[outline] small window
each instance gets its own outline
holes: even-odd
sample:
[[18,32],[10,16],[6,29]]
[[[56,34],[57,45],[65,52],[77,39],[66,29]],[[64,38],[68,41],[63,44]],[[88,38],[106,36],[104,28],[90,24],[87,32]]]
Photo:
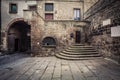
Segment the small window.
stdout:
[[17,4],[13,3],[15,4],[11,3],[9,7],[9,12],[12,13],[17,13]]
[[56,44],[56,42],[54,38],[52,37],[47,37],[43,39],[42,44],[44,46],[55,46]]
[[45,16],[45,20],[53,20],[53,14],[51,13],[46,13]]
[[35,5],[30,5],[29,7],[29,11],[30,10],[34,11],[37,10],[37,6]]
[[45,3],[45,11],[53,11],[53,3]]
[[80,9],[74,9],[74,20],[75,20],[79,21],[80,19]]

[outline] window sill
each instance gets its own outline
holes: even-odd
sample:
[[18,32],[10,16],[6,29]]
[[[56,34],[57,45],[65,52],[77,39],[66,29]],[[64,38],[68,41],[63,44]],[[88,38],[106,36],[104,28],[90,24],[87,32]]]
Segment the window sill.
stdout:
[[17,12],[8,12],[11,14],[17,14]]
[[45,13],[53,13],[55,11],[45,11]]

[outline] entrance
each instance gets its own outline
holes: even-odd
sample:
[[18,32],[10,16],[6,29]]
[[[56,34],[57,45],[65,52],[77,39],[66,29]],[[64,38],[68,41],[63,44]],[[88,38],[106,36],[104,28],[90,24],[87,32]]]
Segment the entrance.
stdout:
[[19,51],[19,39],[15,39],[15,45],[14,48],[15,46],[15,51]]
[[76,31],[76,41],[75,39],[76,43],[80,43],[81,41],[81,35],[80,31]]
[[8,50],[11,52],[23,52],[31,49],[30,31],[31,29],[30,28],[30,24],[29,26],[26,22],[22,21],[16,21],[18,22],[14,22],[9,28],[8,33]]

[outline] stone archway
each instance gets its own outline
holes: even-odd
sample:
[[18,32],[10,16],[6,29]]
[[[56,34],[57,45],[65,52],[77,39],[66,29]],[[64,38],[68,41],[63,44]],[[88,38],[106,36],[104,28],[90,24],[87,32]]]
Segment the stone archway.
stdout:
[[13,52],[23,52],[31,49],[31,39],[30,35],[31,29],[30,25],[29,25],[23,20],[17,20],[19,21],[12,22],[11,26],[10,24],[8,29],[7,32],[7,40],[8,46],[7,44],[8,50],[8,51]]

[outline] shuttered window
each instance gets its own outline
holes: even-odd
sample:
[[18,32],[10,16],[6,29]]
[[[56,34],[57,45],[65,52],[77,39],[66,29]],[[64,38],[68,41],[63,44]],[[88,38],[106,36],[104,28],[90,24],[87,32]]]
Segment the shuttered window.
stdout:
[[51,13],[46,13],[45,16],[45,20],[53,20],[53,14]]

